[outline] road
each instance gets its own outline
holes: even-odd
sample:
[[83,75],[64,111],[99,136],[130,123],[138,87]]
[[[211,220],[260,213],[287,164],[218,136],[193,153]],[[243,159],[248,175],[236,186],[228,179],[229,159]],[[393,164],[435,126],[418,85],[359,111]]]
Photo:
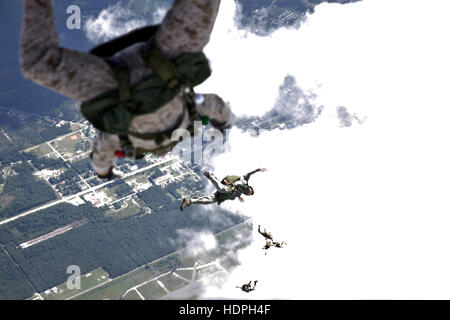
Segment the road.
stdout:
[[[26,211],[10,218],[0,221],[0,225],[6,224],[10,222],[18,219],[33,213],[53,206],[59,204],[72,200],[77,197],[79,197],[96,190],[102,188],[107,185],[112,183],[116,180],[111,180],[86,190],[80,192],[74,195],[68,197],[53,201],[35,208]],[[177,157],[172,157],[145,167],[123,175],[121,178],[124,179],[140,173],[147,170],[157,166],[161,164],[171,160],[178,159]]]

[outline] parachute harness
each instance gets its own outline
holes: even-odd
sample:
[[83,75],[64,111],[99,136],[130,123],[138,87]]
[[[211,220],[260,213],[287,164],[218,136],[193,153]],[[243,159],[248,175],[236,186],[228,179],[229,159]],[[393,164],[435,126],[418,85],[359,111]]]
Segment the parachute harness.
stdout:
[[[157,153],[164,153],[172,148],[178,141],[164,145],[161,144],[171,138],[173,132],[181,126],[187,113],[190,123],[187,129],[194,136],[194,121],[201,120],[203,125],[208,125],[210,119],[206,116],[198,115],[196,108],[196,97],[193,87],[201,83],[209,77],[211,72],[208,61],[203,53],[184,53],[172,60],[165,56],[152,40],[158,29],[159,25],[154,25],[135,30],[125,35],[93,48],[90,53],[103,59],[111,68],[119,88],[105,93],[81,104],[80,109],[85,118],[91,122],[95,128],[101,131],[118,135],[121,141],[121,149],[115,152],[116,156],[121,157],[125,156],[140,159],[148,152]],[[163,132],[149,133],[130,132],[129,126],[134,115],[148,114],[157,110],[173,99],[177,94],[181,97],[187,111],[178,119],[173,127]],[[130,86],[131,74],[128,64],[120,58],[113,56],[118,52],[138,42],[147,42],[140,54],[148,67],[153,70],[153,74],[134,85]],[[153,140],[157,147],[150,150],[135,148],[129,139],[129,135],[144,140]]]
[[[182,98],[187,109],[190,121],[189,127],[185,128],[190,132],[191,136],[195,135],[194,128],[194,121],[200,120],[204,126],[208,125],[210,120],[208,116],[200,116],[197,111],[195,100],[195,93],[192,87],[182,83],[178,69],[171,60],[166,57],[152,44],[151,48],[142,55],[148,67],[152,69],[154,73],[160,77],[168,88],[177,92]],[[144,140],[153,140],[158,147],[153,149],[149,149],[135,148],[127,135],[119,135],[121,147],[122,151],[116,151],[115,155],[119,157],[129,157],[137,159],[142,159],[146,153],[151,152],[157,154],[170,150],[180,141],[172,141],[169,145],[159,146],[166,140],[171,138],[173,132],[179,128],[184,119],[184,113],[177,120],[173,127],[163,132],[153,133],[141,133],[129,131],[128,134],[137,138]],[[130,80],[131,76],[128,65],[123,60],[115,58],[106,58],[105,60],[111,67],[118,85],[119,100],[121,105],[132,112],[136,111],[137,107],[131,98]]]

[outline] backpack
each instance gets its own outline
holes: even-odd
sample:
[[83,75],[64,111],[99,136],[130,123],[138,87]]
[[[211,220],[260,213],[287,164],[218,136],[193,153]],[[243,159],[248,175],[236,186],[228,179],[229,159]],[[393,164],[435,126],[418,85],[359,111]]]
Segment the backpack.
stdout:
[[234,175],[229,175],[225,177],[224,177],[221,182],[224,185],[233,185],[238,181],[240,180],[240,176]]
[[[133,116],[147,114],[154,112],[173,99],[177,94],[181,94],[186,102],[191,120],[198,118],[193,100],[193,88],[207,79],[211,73],[208,60],[203,53],[184,53],[172,60],[164,56],[155,46],[153,41],[149,41],[157,31],[158,25],[141,28],[93,48],[90,52],[99,57],[109,64],[118,83],[118,88],[102,94],[81,104],[81,113],[94,127],[100,131],[119,135],[123,139],[129,135],[145,140],[155,140],[157,145],[163,140],[160,134],[142,134],[130,131],[129,127]],[[147,46],[143,54],[143,58],[154,73],[143,79],[137,84],[130,86],[130,71],[127,64],[121,59],[111,57],[117,52],[138,42],[146,42]],[[183,119],[181,117],[174,129],[163,133],[170,138],[172,132],[178,127]],[[209,119],[202,119],[203,124],[207,124]]]

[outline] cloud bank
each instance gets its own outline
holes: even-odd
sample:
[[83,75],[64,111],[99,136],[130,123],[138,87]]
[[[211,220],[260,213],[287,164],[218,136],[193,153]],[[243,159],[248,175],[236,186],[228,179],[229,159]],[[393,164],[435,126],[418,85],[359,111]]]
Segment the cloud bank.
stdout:
[[83,28],[88,39],[94,43],[100,43],[114,38],[140,27],[150,24],[156,24],[161,22],[168,9],[162,5],[154,7],[155,5],[149,6],[153,9],[151,13],[139,12],[135,9],[132,8],[130,4],[123,4],[122,2],[118,2],[101,11],[98,16],[87,17]]
[[[255,231],[252,245],[238,252],[241,264],[221,287],[209,286],[202,298],[296,299],[450,299],[450,259],[446,253],[450,244],[448,191],[450,178],[448,143],[450,110],[450,99],[446,93],[450,75],[449,44],[445,41],[450,25],[445,13],[450,9],[449,2],[436,0],[427,2],[406,0],[365,0],[354,4],[341,5],[324,3],[316,7],[299,29],[279,29],[266,38],[238,29],[235,23],[236,5],[231,1],[223,1],[210,43],[205,51],[211,61],[213,75],[197,92],[216,92],[229,101],[238,116],[262,116],[274,108],[286,77],[290,75],[302,92],[312,92],[311,100],[315,106],[323,106],[322,114],[312,121],[294,129],[263,132],[256,138],[235,128],[231,131],[229,151],[214,159],[215,175],[243,174],[257,167],[266,167],[270,171],[255,174],[250,181],[256,191],[254,197],[246,197],[246,203],[232,202],[221,205],[252,217],[255,228],[259,224],[271,231],[275,238],[289,242],[284,249],[271,248],[264,256],[264,239]],[[344,114],[336,111],[343,106],[348,114],[368,119],[361,124],[354,120],[351,126],[342,125]],[[234,287],[250,280],[259,280],[256,290],[248,294]],[[294,98],[291,102],[293,110],[299,107]]]

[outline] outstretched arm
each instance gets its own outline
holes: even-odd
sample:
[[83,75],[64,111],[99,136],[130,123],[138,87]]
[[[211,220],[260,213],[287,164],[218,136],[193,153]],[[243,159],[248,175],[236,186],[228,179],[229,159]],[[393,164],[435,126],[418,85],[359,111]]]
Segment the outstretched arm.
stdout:
[[245,183],[248,183],[248,181],[251,175],[257,172],[263,172],[267,170],[268,169],[263,168],[259,168],[257,169],[252,171],[243,176],[243,179]]
[[85,101],[109,90],[114,89],[117,85],[109,66],[101,59],[91,54],[60,47],[54,21],[52,0],[23,0],[24,11],[21,40],[20,63],[24,77],[67,96],[81,101]]

